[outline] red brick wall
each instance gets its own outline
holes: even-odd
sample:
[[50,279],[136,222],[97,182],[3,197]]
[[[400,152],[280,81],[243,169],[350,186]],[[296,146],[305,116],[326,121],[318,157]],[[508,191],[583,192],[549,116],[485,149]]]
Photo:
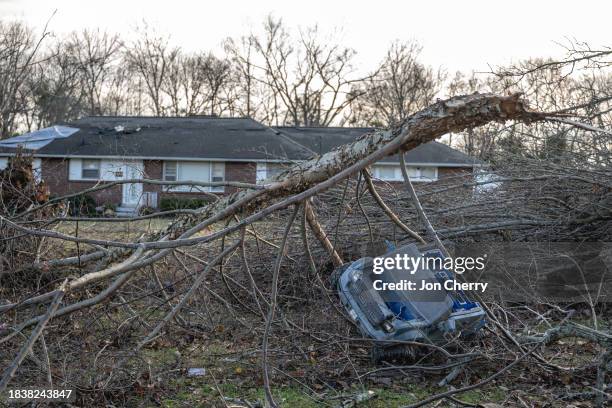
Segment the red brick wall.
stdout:
[[[144,160],[144,173],[145,178],[159,180],[163,180],[163,162],[159,160]],[[162,185],[144,184],[143,189],[144,192],[157,192],[159,197],[162,191]]]
[[[85,190],[85,189],[93,187],[98,183],[91,181],[69,181],[69,163],[68,159],[42,158],[41,163],[41,170],[42,178],[48,187],[52,197],[56,197]],[[91,193],[90,194],[96,201],[97,205],[111,204],[120,205],[122,198],[122,186],[118,185],[112,187]]]
[[[225,167],[225,175],[226,181],[236,181],[249,183],[254,184],[256,183],[256,163],[248,162],[226,162]],[[236,191],[237,189],[234,187],[226,187],[224,191],[228,194]]]

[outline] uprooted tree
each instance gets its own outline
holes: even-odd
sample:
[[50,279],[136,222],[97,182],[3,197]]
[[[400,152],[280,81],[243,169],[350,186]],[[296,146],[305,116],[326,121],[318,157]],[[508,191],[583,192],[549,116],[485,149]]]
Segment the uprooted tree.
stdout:
[[[0,390],[5,389],[28,360],[49,381],[79,382],[77,374],[53,371],[50,361],[57,358],[47,349],[51,337],[55,354],[63,350],[69,361],[85,358],[98,369],[85,375],[89,383],[78,386],[101,390],[116,390],[127,377],[136,389],[155,388],[155,375],[138,369],[144,350],[161,345],[171,335],[190,338],[228,331],[235,341],[257,335],[262,346],[233,360],[253,365],[253,373],[261,373],[267,404],[277,407],[272,388],[284,376],[295,382],[302,372],[302,383],[319,402],[334,398],[309,388],[337,375],[359,381],[382,375],[435,372],[443,375],[442,384],[452,381],[465,369],[467,384],[429,397],[411,406],[421,406],[442,399],[459,404],[461,394],[489,383],[528,363],[544,371],[565,374],[574,370],[557,362],[544,348],[565,337],[579,337],[593,344],[590,361],[579,369],[600,406],[609,396],[605,385],[612,335],[572,323],[551,324],[553,314],[564,321],[571,312],[560,306],[508,312],[499,304],[488,304],[489,332],[496,336],[472,344],[450,341],[449,348],[423,343],[431,358],[408,366],[391,365],[368,371],[357,369],[361,346],[369,341],[355,336],[325,282],[333,267],[355,258],[359,242],[375,246],[379,236],[402,242],[434,242],[444,248],[443,240],[489,235],[502,240],[591,239],[605,240],[610,237],[611,191],[609,168],[521,159],[499,169],[494,179],[479,181],[458,176],[438,185],[415,188],[407,177],[400,191],[373,183],[367,167],[386,156],[405,152],[450,132],[457,133],[492,123],[521,123],[528,126],[551,121],[606,134],[602,130],[570,120],[567,113],[531,111],[520,95],[473,94],[439,101],[402,121],[396,128],[367,133],[354,142],[295,165],[260,185],[227,182],[194,184],[210,186],[233,185],[242,189],[196,210],[179,210],[136,217],[132,222],[148,221],[165,215],[175,217],[164,227],[124,239],[87,236],[78,231],[78,225],[91,220],[84,217],[40,216],[71,196],[54,198],[1,218],[4,262],[2,298],[11,299],[0,306],[1,345],[5,352]],[[544,333],[518,332],[517,327],[525,328],[523,312],[551,326]],[[23,236],[37,238],[19,250],[31,257],[6,257]],[[480,363],[489,374],[470,383],[470,367]],[[493,194],[474,194],[475,188],[494,183],[504,185]],[[271,346],[287,342],[287,356]],[[80,333],[83,343],[66,338],[67,333]],[[74,196],[134,179],[100,185]],[[347,361],[342,371],[333,363],[340,358]],[[60,227],[69,222],[76,224],[74,232]],[[32,351],[40,342],[46,357]],[[29,290],[17,292],[15,281]],[[163,183],[155,180],[137,180],[144,183]],[[92,330],[96,325],[106,339]]]

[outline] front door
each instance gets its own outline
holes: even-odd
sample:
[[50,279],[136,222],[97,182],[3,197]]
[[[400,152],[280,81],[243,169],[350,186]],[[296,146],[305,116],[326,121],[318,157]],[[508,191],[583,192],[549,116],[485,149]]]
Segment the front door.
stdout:
[[[122,202],[122,206],[129,207],[137,207],[142,197],[143,191],[143,187],[142,183],[127,183],[123,185]],[[143,179],[144,167],[142,161],[135,161],[133,162],[129,162],[125,164],[124,179]]]

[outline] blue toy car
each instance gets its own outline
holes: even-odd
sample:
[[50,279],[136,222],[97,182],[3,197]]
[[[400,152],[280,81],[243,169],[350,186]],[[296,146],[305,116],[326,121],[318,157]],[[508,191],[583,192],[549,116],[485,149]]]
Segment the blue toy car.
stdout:
[[[374,339],[379,351],[393,348],[393,341],[414,341],[434,344],[443,342],[448,335],[468,335],[476,333],[485,323],[485,313],[480,304],[469,300],[463,291],[449,290],[444,289],[444,282],[454,279],[453,273],[441,267],[431,268],[426,265],[440,265],[444,262],[422,262],[421,266],[409,271],[405,269],[391,268],[380,274],[374,273],[374,258],[362,258],[351,263],[342,266],[335,271],[333,280],[344,308],[359,328],[363,335]],[[442,254],[438,249],[419,249],[416,245],[412,244],[388,251],[383,257],[388,258],[403,257],[445,260]],[[414,287],[419,288],[425,283],[438,289],[426,290],[377,290],[383,286],[388,287],[412,280]],[[384,354],[379,353],[375,360],[380,360]]]

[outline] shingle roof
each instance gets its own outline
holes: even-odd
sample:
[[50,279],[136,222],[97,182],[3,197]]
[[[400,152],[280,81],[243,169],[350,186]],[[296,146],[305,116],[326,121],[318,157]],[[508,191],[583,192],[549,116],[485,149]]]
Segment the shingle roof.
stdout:
[[[340,145],[352,142],[361,135],[376,130],[375,128],[320,127],[276,127],[274,128],[284,133],[297,142],[320,154],[328,151]],[[406,152],[405,158],[406,162],[412,164],[438,164],[453,166],[471,167],[479,162],[475,159],[459,151],[439,142],[433,141]],[[392,163],[399,162],[399,158],[396,154],[382,159],[381,162],[387,162]]]
[[161,157],[222,159],[227,158],[238,160],[288,159],[304,159],[311,156],[311,152],[288,137],[249,118],[183,117],[86,117],[68,124],[80,130],[68,138],[55,140],[39,150],[37,154],[44,155],[115,156],[161,158]]
[[[88,156],[238,160],[302,160],[328,151],[340,145],[352,142],[358,137],[376,129],[372,128],[329,127],[268,127],[248,118],[191,117],[91,116],[66,124],[79,130],[68,137],[56,139],[36,151],[36,155],[51,156]],[[413,164],[426,164],[471,167],[478,161],[443,144],[434,141],[420,146],[406,153],[406,162]],[[381,162],[399,162],[397,155],[384,158]],[[0,146],[0,155],[8,148]]]

